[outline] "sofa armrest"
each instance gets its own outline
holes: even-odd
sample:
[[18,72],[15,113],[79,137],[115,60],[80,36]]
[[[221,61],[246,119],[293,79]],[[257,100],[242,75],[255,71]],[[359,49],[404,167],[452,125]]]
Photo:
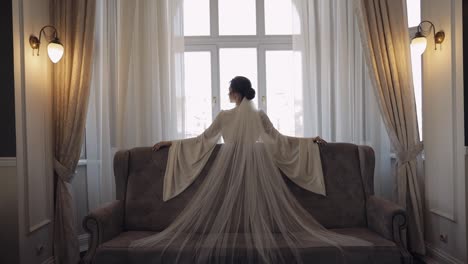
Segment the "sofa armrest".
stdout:
[[382,198],[372,195],[367,199],[367,215],[368,227],[373,231],[381,235],[387,239],[393,241],[399,245],[403,246],[406,244],[402,235],[402,231],[406,228],[407,224],[407,219],[406,212],[403,208],[396,204],[392,202]]
[[387,239],[395,242],[399,249],[402,256],[402,263],[409,264],[413,263],[412,256],[406,248],[406,237],[404,231],[407,227],[407,218],[406,211],[400,206],[390,201],[373,195],[368,197],[366,205],[368,226],[371,230],[381,235]]
[[87,252],[80,263],[90,263],[94,256],[99,245],[117,236],[123,231],[124,209],[124,201],[119,200],[111,202],[103,205],[103,206],[92,211],[85,217],[82,224],[85,231],[90,234],[89,247]]

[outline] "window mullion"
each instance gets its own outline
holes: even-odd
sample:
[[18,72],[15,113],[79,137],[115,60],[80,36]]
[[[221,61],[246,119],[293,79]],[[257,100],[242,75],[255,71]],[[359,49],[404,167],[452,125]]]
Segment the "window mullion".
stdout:
[[[213,121],[220,110],[220,92],[219,86],[220,80],[219,57],[219,49],[218,45],[213,45],[211,50],[211,54],[212,86],[212,115]],[[210,30],[211,38],[217,38],[219,35],[219,15],[218,0],[210,0]]]
[[265,36],[265,17],[264,0],[257,0],[256,3],[256,25],[257,35],[258,37],[262,37]]
[[266,97],[266,50],[265,46],[261,45],[258,45],[257,52],[257,60],[258,82],[258,86],[257,90],[258,94],[258,103],[259,109],[261,109],[267,112]]
[[219,36],[219,20],[218,15],[219,11],[218,6],[218,0],[210,0],[210,33],[212,37],[216,37]]
[[223,45],[229,44],[236,45],[240,43],[252,43],[255,47],[258,43],[263,44],[287,44],[292,45],[292,41],[291,36],[265,36],[261,37],[257,36],[240,36],[220,36],[216,37],[196,36],[185,37],[185,46],[196,45],[202,45],[221,44],[225,44]]
[[211,57],[212,79],[212,97],[215,101],[212,106],[212,112],[213,120],[214,120],[216,116],[220,111],[220,102],[221,100],[220,95],[221,97],[220,90],[220,68],[219,51],[219,47],[216,45],[214,45],[211,51]]

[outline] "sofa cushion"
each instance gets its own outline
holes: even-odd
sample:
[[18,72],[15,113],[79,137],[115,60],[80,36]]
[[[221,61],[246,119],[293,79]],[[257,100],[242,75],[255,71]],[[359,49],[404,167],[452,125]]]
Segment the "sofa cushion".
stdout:
[[330,144],[320,146],[322,165],[327,196],[324,196],[315,194],[301,188],[285,177],[284,177],[290,189],[302,206],[324,226],[327,228],[367,227],[365,203],[366,199],[361,174],[359,158],[358,146],[353,144],[341,143],[328,143]]
[[[292,192],[305,209],[311,214],[324,226],[328,228],[366,227],[365,198],[359,160],[358,145],[342,143],[331,143],[320,147],[325,184],[327,193],[326,197],[304,190],[285,177],[284,178]],[[162,201],[163,182],[168,152],[167,148],[154,152],[149,148],[135,148],[129,151],[127,191],[126,196],[125,226],[126,230],[136,230],[159,231],[164,230],[182,210],[197,190],[198,186],[202,183],[215,159],[220,147],[218,144],[200,175],[189,188],[174,198],[166,202]]]
[[[142,263],[173,263],[173,258],[176,252],[167,251],[163,261],[159,258],[163,247],[143,248],[129,248],[130,243],[135,240],[149,236],[156,233],[148,231],[129,231],[121,233],[118,237],[99,246],[96,253],[94,263],[99,264]],[[347,263],[366,263],[368,259],[380,260],[374,263],[400,263],[401,255],[396,245],[391,241],[385,239],[368,229],[364,228],[345,228],[341,229],[330,229],[333,231],[341,234],[353,236],[372,242],[375,246],[371,247],[343,246],[347,255]],[[299,249],[305,263],[325,263],[330,264],[341,262],[337,258],[337,252],[335,248],[318,241],[315,245],[305,248]],[[183,252],[181,257],[188,263],[192,263],[193,246],[188,244]],[[285,245],[284,241],[278,240],[278,244],[280,248]],[[242,243],[236,247],[243,248]],[[174,246],[177,248],[177,241]]]
[[206,176],[219,150],[219,144],[213,152],[209,160],[197,179],[182,193],[167,202],[163,202],[163,183],[168,154],[168,147],[153,153],[152,148],[135,148],[130,151],[126,200],[125,223],[125,229],[132,230],[162,231],[171,223],[182,210],[194,194]]

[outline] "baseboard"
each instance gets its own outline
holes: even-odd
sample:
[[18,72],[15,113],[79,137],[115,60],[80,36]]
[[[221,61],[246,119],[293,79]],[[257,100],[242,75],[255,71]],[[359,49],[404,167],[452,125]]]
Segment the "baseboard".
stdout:
[[89,246],[89,234],[81,234],[80,236],[79,234],[78,241],[79,239],[80,252],[87,251]]
[[[79,240],[80,252],[87,251],[88,249],[89,234],[81,234],[83,235],[79,235],[78,240]],[[55,257],[51,256],[43,262],[40,264],[54,264],[55,262],[54,258]]]
[[0,167],[16,167],[16,157],[1,157],[0,160]]
[[446,252],[440,249],[435,247],[428,243],[426,243],[427,257],[428,257],[430,261],[429,263],[446,264],[463,264],[465,263],[452,256]]
[[54,264],[55,262],[55,260],[53,256],[50,257],[40,264]]
[[[426,264],[464,264],[463,262],[450,255],[444,251],[440,249],[434,247],[430,244],[426,243],[427,255],[423,259]],[[83,234],[79,236],[80,253],[88,250],[89,234]],[[54,258],[53,256],[46,260],[41,264],[54,264]]]

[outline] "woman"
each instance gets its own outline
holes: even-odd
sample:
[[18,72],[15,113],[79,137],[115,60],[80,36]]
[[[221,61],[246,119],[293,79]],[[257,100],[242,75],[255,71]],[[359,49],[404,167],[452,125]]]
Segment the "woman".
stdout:
[[[254,99],[255,95],[255,90],[251,86],[250,80],[242,76],[238,76],[231,80],[231,85],[234,81],[234,89],[232,85],[229,88],[229,92],[228,94],[230,102],[236,104],[238,107],[244,98],[248,100]],[[160,149],[160,148],[169,147],[172,145],[172,141],[161,141],[153,146],[153,150],[156,151]],[[327,142],[318,136],[313,138],[312,137],[313,142],[320,144]]]
[[[327,143],[319,137],[311,138],[288,137],[280,134],[273,126],[265,113],[257,110],[251,101],[255,96],[255,91],[247,78],[239,76],[231,80],[229,90],[229,99],[237,105],[234,109],[221,111],[209,128],[196,138],[159,142],[152,147],[156,151],[163,147],[170,147],[168,161],[164,178],[163,199],[166,201],[178,195],[192,183],[204,167],[221,136],[224,141],[208,174],[190,202],[172,224],[161,233],[133,242],[131,246],[138,247],[164,246],[163,255],[156,262],[162,262],[166,257],[177,263],[302,263],[299,249],[321,243],[330,244],[337,252],[336,257],[344,257],[341,245],[370,245],[367,241],[330,232],[323,227],[301,206],[290,192],[281,175],[280,170],[295,183],[305,189],[320,195],[326,195],[318,144]],[[185,246],[195,250],[184,251]]]

